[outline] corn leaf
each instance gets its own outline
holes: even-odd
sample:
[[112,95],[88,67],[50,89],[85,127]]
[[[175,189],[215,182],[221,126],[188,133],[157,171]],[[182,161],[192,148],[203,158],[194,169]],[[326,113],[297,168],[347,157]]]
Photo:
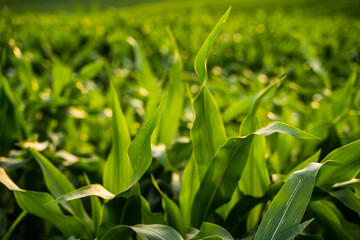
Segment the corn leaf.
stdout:
[[359,214],[360,214],[360,200],[359,196],[358,196],[349,189],[347,188],[345,189],[341,189],[343,190],[329,192],[330,195],[334,197],[340,201],[346,206]]
[[360,139],[350,143],[340,148],[336,149],[327,155],[321,162],[324,163],[329,160],[341,163],[336,165],[334,164],[324,164],[319,173],[316,183],[316,185],[321,187],[330,188],[333,184],[346,181],[351,179],[355,177],[359,173],[360,169]]
[[277,240],[287,240],[295,238],[298,235],[315,219],[313,218],[311,219],[306,221],[300,224],[299,224],[283,233],[274,239]]
[[201,84],[203,84],[208,80],[206,63],[207,61],[207,57],[211,48],[213,42],[216,37],[219,33],[223,25],[227,19],[231,10],[230,6],[225,13],[219,20],[210,33],[200,49],[195,59],[194,66],[196,72],[199,78]]
[[47,193],[28,191],[23,190],[18,187],[8,176],[4,170],[0,167],[0,182],[4,184],[9,190],[13,191],[17,202],[21,208],[28,213],[39,217],[49,222],[57,228],[67,236],[75,236],[81,238],[92,238],[92,234],[86,226],[80,221],[75,217],[69,216],[65,216],[61,211],[58,205],[46,205],[46,203],[55,200],[51,195]]
[[131,186],[137,182],[142,176],[146,171],[150,165],[152,160],[151,143],[151,136],[153,132],[159,121],[163,111],[166,100],[164,99],[158,108],[151,117],[145,125],[136,136],[129,146],[128,153],[133,169],[133,180]]
[[102,185],[98,184],[91,184],[75,190],[60,197],[49,203],[47,204],[57,204],[62,203],[76,199],[83,198],[89,196],[96,196],[100,197],[104,199],[111,199],[115,197],[115,195],[110,192],[103,187]]
[[282,122],[273,122],[267,126],[255,132],[255,134],[264,136],[268,136],[274,133],[282,133],[300,139],[320,139],[320,138],[290,125]]
[[199,173],[200,179],[202,179],[214,156],[216,151],[219,147],[225,143],[226,139],[226,135],[224,126],[218,109],[215,101],[209,90],[204,86],[194,101],[193,105],[194,107],[196,117],[191,130],[191,136],[193,144],[193,148],[194,158],[197,164]]
[[[34,149],[30,148],[29,150],[37,162],[40,166],[43,174],[46,185],[50,192],[56,197],[60,197],[75,190],[74,186],[72,184],[65,175],[64,175],[46,158],[40,153]],[[90,220],[82,204],[81,200],[75,200],[71,202],[63,202],[62,205],[69,211],[73,214],[77,215],[81,219],[89,224]]]
[[316,201],[310,203],[309,207],[314,214],[316,221],[322,225],[326,230],[326,234],[328,238],[330,237],[336,239],[353,240],[357,239],[360,235],[360,230],[358,225],[352,223],[346,220],[339,210],[337,208],[334,203],[329,201],[323,200],[321,201]]
[[175,202],[172,201],[167,195],[162,192],[156,181],[152,175],[151,176],[152,182],[155,187],[159,192],[161,194],[162,200],[162,205],[164,210],[165,218],[167,225],[171,226],[172,227],[176,230],[183,236],[185,236],[185,227],[181,213],[178,207]]
[[279,192],[275,197],[261,222],[258,230],[255,236],[255,240],[260,239],[275,239],[285,232],[299,224],[309,203],[311,197],[317,174],[322,164],[316,163],[311,163],[302,170],[294,172],[287,181]]
[[113,114],[112,127],[113,140],[111,152],[104,167],[103,179],[103,183],[105,188],[109,189],[110,192],[117,194],[122,192],[128,189],[131,184],[133,179],[132,168],[129,158],[127,154],[127,150],[130,144],[130,136],[126,120],[123,114],[116,91],[112,83],[111,85],[112,103],[112,110]]
[[109,230],[101,240],[124,239],[129,239],[134,231],[141,239],[150,240],[162,240],[166,239],[177,240],[184,240],[181,236],[177,231],[170,227],[165,225],[155,224],[149,225],[140,224],[133,226],[117,226]]
[[193,240],[208,239],[211,237],[215,237],[219,239],[226,240],[232,240],[234,239],[229,232],[228,232],[223,228],[217,225],[212,223],[204,222],[201,227],[199,232],[196,235],[189,239]]

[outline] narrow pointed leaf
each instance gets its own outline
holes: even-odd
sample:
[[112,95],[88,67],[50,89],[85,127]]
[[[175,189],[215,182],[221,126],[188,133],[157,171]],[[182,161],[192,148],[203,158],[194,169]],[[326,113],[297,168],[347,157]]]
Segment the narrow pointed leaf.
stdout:
[[60,197],[49,203],[47,204],[57,204],[76,199],[83,198],[89,196],[96,196],[100,197],[104,199],[111,199],[115,197],[115,195],[110,192],[103,187],[102,185],[98,184],[91,184],[75,190]]
[[292,136],[299,139],[320,139],[320,138],[290,125],[282,122],[273,122],[267,126],[255,132],[255,134],[259,135],[268,136],[274,133],[281,133]]
[[297,225],[294,227],[283,233],[277,237],[276,236],[275,240],[287,240],[292,239],[301,233],[314,219],[314,218],[311,219],[306,221],[302,223]]
[[130,144],[130,136],[126,120],[121,109],[117,93],[113,85],[111,83],[112,103],[112,113],[113,118],[112,121],[112,140],[113,138],[112,148],[111,152],[104,167],[103,179],[104,187],[108,189],[112,192],[116,194],[120,193],[126,190],[130,185],[133,179],[132,171],[133,172],[130,160],[127,154],[127,150]]
[[167,92],[167,101],[165,106],[163,115],[160,121],[159,136],[160,142],[168,146],[176,135],[178,129],[180,117],[181,117],[183,101],[183,85],[181,80],[181,76],[183,69],[183,65],[179,51],[178,51],[176,42],[172,33],[168,28],[168,33],[170,37],[174,51],[174,61],[172,66],[169,72],[169,80]]
[[229,14],[231,10],[230,6],[225,13],[219,20],[210,33],[200,49],[195,59],[194,66],[196,72],[198,76],[201,83],[202,84],[206,82],[208,77],[207,76],[207,69],[206,65],[207,57],[211,48],[213,42],[216,37],[219,33],[223,25],[227,19]]
[[250,145],[251,145],[252,136],[245,138],[230,138],[218,151],[208,170],[205,175],[195,196],[192,207],[191,218],[191,225],[196,228],[201,226],[201,224],[212,210],[214,210],[222,204],[229,201],[244,168],[248,157]]
[[276,238],[285,232],[299,224],[305,212],[311,197],[317,174],[322,164],[316,163],[311,163],[302,170],[294,172],[287,181],[279,192],[275,197],[261,222],[258,230],[255,236],[255,240],[260,239],[267,239],[271,240]]
[[[34,157],[37,162],[40,166],[43,174],[46,185],[49,190],[55,197],[59,197],[75,190],[74,186],[72,184],[65,175],[62,174],[50,161],[37,151],[31,148],[29,150]],[[90,220],[80,200],[75,200],[71,202],[65,202],[61,204],[72,213],[75,214],[86,222],[89,222]]]
[[[125,225],[115,227],[108,231],[102,239],[102,240],[123,239],[127,239],[127,237],[131,236],[131,233],[134,232],[142,239],[147,240],[183,240],[180,234],[175,230],[169,226],[156,224],[148,225],[139,224],[134,226],[123,226]],[[130,233],[129,231],[130,228]]]
[[136,136],[129,146],[128,153],[133,169],[133,176],[132,185],[136,183],[142,176],[146,171],[150,165],[152,160],[151,143],[151,136],[154,130],[158,123],[163,111],[165,103],[166,103],[166,99],[164,99],[158,108],[153,114],[149,120]]

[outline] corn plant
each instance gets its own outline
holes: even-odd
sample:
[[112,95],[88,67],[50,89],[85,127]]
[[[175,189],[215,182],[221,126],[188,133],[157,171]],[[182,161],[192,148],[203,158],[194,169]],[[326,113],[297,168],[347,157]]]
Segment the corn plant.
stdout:
[[[175,39],[169,28],[168,33],[173,50],[173,58],[167,89],[161,92],[141,45],[131,37],[126,40],[133,48],[139,75],[137,81],[148,93],[144,114],[144,123],[133,139],[128,119],[121,106],[116,80],[111,79],[109,97],[112,113],[112,144],[102,171],[102,184],[91,183],[87,173],[83,176],[87,184],[77,189],[64,173],[57,168],[43,153],[39,143],[24,142],[20,144],[32,157],[40,168],[48,192],[32,191],[20,188],[7,174],[4,169],[0,167],[0,182],[13,193],[17,203],[23,211],[4,235],[4,239],[8,239],[27,214],[34,215],[50,223],[65,236],[86,239],[133,239],[137,236],[142,239],[232,239],[246,236],[250,239],[293,239],[301,233],[305,238],[311,233],[303,231],[315,223],[339,239],[356,239],[360,234],[359,226],[344,217],[339,205],[356,214],[360,214],[358,175],[360,170],[360,139],[325,153],[315,151],[287,172],[270,178],[270,173],[280,173],[283,167],[281,157],[271,159],[272,166],[268,164],[271,151],[279,151],[290,146],[275,145],[277,149],[271,150],[273,136],[303,145],[312,150],[312,145],[320,143],[321,138],[282,121],[273,121],[263,126],[261,119],[261,107],[286,81],[286,77],[277,78],[250,99],[247,113],[237,128],[237,136],[228,137],[223,118],[208,82],[207,59],[214,41],[230,14],[230,7],[216,24],[199,50],[194,62],[199,88],[195,94],[187,87],[187,93],[195,118],[191,125],[189,136],[191,153],[180,171],[171,157],[171,152],[180,123],[186,88],[181,80],[183,65]],[[164,158],[162,163],[180,178],[181,188],[178,197],[169,196],[151,172],[154,154],[159,146],[165,146],[165,150],[160,151]],[[342,91],[334,92],[333,100],[330,104],[335,120],[328,122],[327,129],[335,126],[346,114],[340,104],[349,105],[351,92],[356,80],[356,70]],[[20,112],[16,107],[7,79],[1,75],[1,95],[14,110],[17,127],[26,139],[30,134]],[[147,177],[161,198],[162,213],[152,211],[149,200],[142,195],[141,186]],[[82,75],[91,74],[90,69],[108,67],[105,61],[82,71]],[[53,85],[53,95],[58,97],[65,86]],[[321,72],[325,87],[331,88],[328,77]],[[90,197],[90,206],[88,210],[82,198]],[[33,84],[26,87],[29,95],[34,94]],[[55,59],[59,69],[54,71],[67,72]],[[160,102],[159,95],[165,95]]]

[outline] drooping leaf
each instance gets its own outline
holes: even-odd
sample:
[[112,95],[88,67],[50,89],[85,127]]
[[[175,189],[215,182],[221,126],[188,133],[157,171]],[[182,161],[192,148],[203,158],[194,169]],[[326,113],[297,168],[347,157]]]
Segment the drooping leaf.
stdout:
[[324,200],[319,201],[315,201],[310,203],[309,207],[314,214],[316,221],[322,225],[325,229],[325,237],[329,237],[337,239],[352,240],[357,239],[360,234],[360,230],[358,225],[352,223],[346,220],[342,214],[332,202]]
[[258,230],[255,236],[255,240],[260,239],[275,239],[285,232],[299,224],[309,203],[311,197],[317,174],[322,164],[316,163],[311,163],[302,170],[294,172],[286,182],[279,192],[275,197],[261,222]]
[[90,230],[77,218],[72,216],[65,216],[61,211],[58,205],[47,205],[45,204],[55,199],[51,195],[47,193],[28,191],[23,190],[18,187],[8,176],[4,170],[0,167],[0,182],[4,184],[9,190],[13,191],[17,202],[21,208],[28,213],[39,217],[49,222],[57,228],[67,236],[75,236],[81,238],[92,238],[92,234]]
[[104,199],[111,199],[115,197],[115,195],[110,192],[103,187],[102,185],[98,184],[91,184],[75,190],[60,197],[49,203],[50,204],[57,204],[73,200],[83,198],[89,196],[96,196],[100,197]]
[[117,194],[122,192],[128,189],[132,182],[133,178],[133,170],[127,152],[128,148],[130,144],[130,136],[126,120],[123,114],[116,91],[112,83],[111,85],[112,101],[112,114],[113,118],[112,123],[112,138],[113,140],[111,152],[104,167],[103,178],[103,183],[105,188],[109,189],[110,192]]
[[169,226],[156,224],[149,225],[139,224],[134,226],[117,226],[108,231],[102,239],[102,240],[123,239],[130,239],[131,234],[134,232],[142,239],[147,240],[163,240],[167,239],[176,240],[183,240],[180,234],[175,230]]
[[359,196],[358,196],[349,189],[347,188],[343,189],[342,190],[329,192],[330,195],[334,197],[340,201],[346,206],[359,214],[360,214],[360,200]]
[[201,227],[199,232],[196,235],[189,239],[193,240],[208,239],[211,237],[218,237],[219,239],[226,240],[232,240],[234,239],[229,232],[228,232],[223,228],[218,225],[212,223],[204,222]]
[[321,162],[324,163],[329,160],[341,163],[336,165],[332,164],[325,164],[321,169],[318,177],[316,181],[317,186],[327,187],[331,187],[333,184],[346,181],[351,179],[355,177],[359,173],[360,169],[360,139],[350,143],[340,148],[336,149],[327,155]]
[[266,136],[270,135],[274,133],[281,133],[292,136],[299,139],[320,139],[320,138],[290,125],[282,122],[273,122],[267,126],[255,132],[255,134],[259,135]]
[[231,10],[231,7],[229,7],[223,16],[219,19],[217,23],[212,30],[203,44],[198,53],[195,59],[194,66],[196,72],[199,78],[201,84],[204,84],[207,80],[207,66],[206,68],[207,57],[210,50],[213,42],[216,37],[219,33],[223,25],[227,19]]
[[[60,197],[75,190],[74,186],[72,184],[65,175],[62,174],[47,158],[37,151],[31,148],[29,150],[37,162],[40,166],[43,174],[46,185],[50,192],[56,197]],[[86,223],[90,223],[90,219],[87,214],[80,199],[69,202],[65,202],[61,204],[67,209],[67,210],[76,215]]]

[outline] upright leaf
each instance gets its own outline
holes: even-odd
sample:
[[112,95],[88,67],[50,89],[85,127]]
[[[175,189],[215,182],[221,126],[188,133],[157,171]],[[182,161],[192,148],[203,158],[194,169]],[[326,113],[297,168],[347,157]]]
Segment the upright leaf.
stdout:
[[200,180],[203,177],[207,169],[210,164],[212,159],[215,155],[216,150],[225,143],[226,139],[226,135],[224,126],[218,109],[215,100],[206,86],[203,86],[200,92],[196,98],[193,104],[195,112],[196,117],[191,130],[191,136],[193,144],[193,148],[194,158],[197,164],[199,172]]
[[163,111],[166,100],[164,99],[161,103],[157,110],[156,110],[148,121],[145,125],[136,136],[129,146],[128,153],[133,169],[133,179],[131,185],[135,184],[142,176],[146,171],[150,165],[152,160],[151,143],[151,136],[153,132],[159,121]]
[[126,190],[131,185],[133,178],[133,170],[131,165],[130,160],[127,154],[127,150],[130,144],[130,136],[126,120],[123,114],[116,91],[113,85],[111,83],[112,105],[112,118],[113,116],[112,125],[112,138],[113,140],[111,152],[106,163],[104,167],[103,178],[103,183],[105,188],[109,189],[110,192],[117,194],[122,192]]
[[229,14],[231,10],[230,6],[225,13],[219,20],[210,33],[200,49],[195,59],[194,66],[196,72],[198,76],[201,83],[202,84],[204,84],[207,80],[207,69],[206,64],[207,60],[207,56],[211,48],[213,42],[216,37],[219,33],[223,25],[227,19]]
[[168,146],[171,142],[175,136],[177,132],[179,124],[179,120],[182,112],[183,98],[183,85],[181,80],[181,76],[183,69],[183,65],[180,54],[178,50],[176,42],[172,33],[168,28],[168,33],[170,37],[174,51],[173,60],[173,64],[169,72],[169,78],[167,92],[167,101],[164,110],[163,116],[160,121],[159,127],[159,134],[160,142]]
[[316,163],[311,163],[302,170],[294,172],[287,181],[271,203],[263,219],[255,236],[255,240],[260,239],[275,239],[285,232],[299,224],[305,212],[310,200],[315,182],[317,174],[322,164]]

